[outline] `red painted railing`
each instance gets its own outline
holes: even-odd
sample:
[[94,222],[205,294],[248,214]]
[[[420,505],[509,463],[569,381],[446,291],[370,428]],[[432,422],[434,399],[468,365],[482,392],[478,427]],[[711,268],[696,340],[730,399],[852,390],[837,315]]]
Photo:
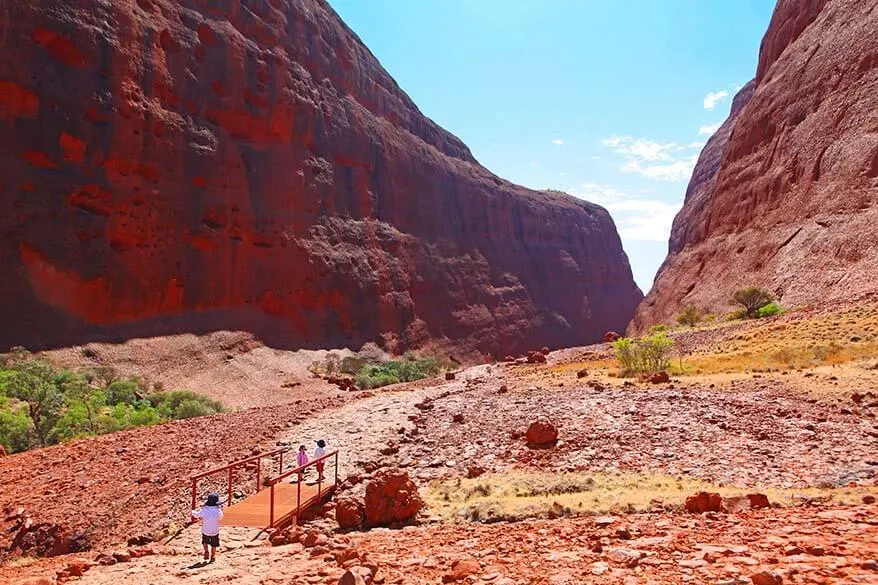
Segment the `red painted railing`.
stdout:
[[[303,471],[308,468],[314,466],[319,462],[324,462],[330,458],[334,458],[334,477],[333,486],[337,486],[338,482],[338,451],[332,451],[319,458],[313,460],[306,464],[282,473],[268,481],[270,493],[269,527],[275,527],[275,485],[293,474],[297,474],[297,506],[295,514],[296,523],[298,523],[303,505],[310,505],[312,501],[320,502],[323,494],[322,488],[323,477],[318,473],[318,491],[316,496],[309,498],[307,502],[303,503],[301,495],[301,487],[303,479]],[[292,514],[291,512],[276,520],[278,524],[284,523]]]
[[228,496],[226,501],[226,505],[231,505],[234,479],[233,478],[234,471],[239,468],[246,466],[255,461],[256,463],[256,492],[260,491],[261,487],[261,463],[262,459],[276,456],[279,456],[279,470],[283,473],[283,454],[291,450],[290,446],[255,455],[241,460],[236,461],[225,466],[216,468],[191,477],[191,503],[192,509],[195,509],[197,502],[197,489],[199,480],[214,475],[225,472],[228,474]]

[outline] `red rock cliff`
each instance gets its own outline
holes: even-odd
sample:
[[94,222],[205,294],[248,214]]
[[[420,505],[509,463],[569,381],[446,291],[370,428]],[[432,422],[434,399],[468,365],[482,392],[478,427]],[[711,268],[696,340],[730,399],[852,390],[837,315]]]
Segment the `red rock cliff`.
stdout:
[[0,5],[0,256],[7,275],[0,293],[0,345],[50,346],[99,339],[218,329],[248,329],[287,347],[354,345],[374,339],[395,350],[431,344],[495,354],[593,341],[606,330],[624,328],[640,298],[613,223],[603,208],[568,197],[526,190],[499,179],[478,164],[464,144],[425,117],[325,2],[317,0],[11,0]]
[[786,306],[831,302],[878,291],[878,51],[878,0],[780,0],[762,44],[755,90],[745,88],[738,97],[729,120],[705,148],[694,173],[683,209],[675,221],[668,255],[649,294],[639,308],[631,328],[638,331],[658,322],[669,321],[687,304],[715,311],[729,310],[727,301],[736,287],[752,284],[771,288]]

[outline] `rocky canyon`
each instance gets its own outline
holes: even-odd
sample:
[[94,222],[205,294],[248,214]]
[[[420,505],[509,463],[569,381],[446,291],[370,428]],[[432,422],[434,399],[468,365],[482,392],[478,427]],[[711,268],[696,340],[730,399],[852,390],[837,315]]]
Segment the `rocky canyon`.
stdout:
[[624,329],[641,297],[613,223],[605,209],[565,195],[524,189],[499,178],[480,165],[462,142],[425,117],[324,0],[126,0],[6,1],[0,9],[0,239],[0,258],[7,274],[0,296],[0,345],[42,348],[164,334],[240,330],[256,333],[270,344],[287,348],[357,346],[372,340],[393,351],[430,346],[466,354],[499,355],[545,345],[555,347],[595,341],[608,329]]
[[683,307],[692,305],[711,312],[726,312],[733,290],[750,284],[771,289],[785,306],[804,306],[854,298],[878,291],[878,155],[878,5],[876,0],[779,0],[763,40],[755,79],[739,91],[729,118],[703,150],[687,191],[685,203],[674,223],[667,256],[646,299],[639,308],[631,329],[642,330],[661,321],[670,321]]

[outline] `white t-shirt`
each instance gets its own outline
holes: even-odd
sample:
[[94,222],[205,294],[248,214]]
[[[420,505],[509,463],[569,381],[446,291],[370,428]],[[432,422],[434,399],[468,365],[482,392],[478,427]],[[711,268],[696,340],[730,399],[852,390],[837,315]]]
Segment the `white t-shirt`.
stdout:
[[220,521],[223,517],[223,510],[218,506],[206,506],[201,509],[192,512],[193,517],[202,519],[203,523],[202,529],[202,533],[207,536],[215,536],[219,534],[220,526]]
[[325,454],[325,449],[322,447],[317,447],[314,452],[314,458],[317,459],[324,456]]

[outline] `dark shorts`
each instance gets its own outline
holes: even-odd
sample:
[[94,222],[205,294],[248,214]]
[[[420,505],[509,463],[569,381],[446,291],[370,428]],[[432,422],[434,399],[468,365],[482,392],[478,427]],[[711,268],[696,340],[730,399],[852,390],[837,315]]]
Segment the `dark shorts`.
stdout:
[[216,547],[220,547],[219,535],[210,536],[202,534],[202,544]]

